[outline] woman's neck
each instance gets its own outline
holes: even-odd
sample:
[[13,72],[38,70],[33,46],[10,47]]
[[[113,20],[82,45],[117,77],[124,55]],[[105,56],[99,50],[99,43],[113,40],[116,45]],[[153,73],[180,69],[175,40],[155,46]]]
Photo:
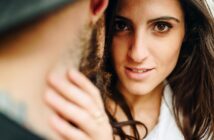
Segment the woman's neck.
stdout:
[[[162,97],[164,88],[164,84],[162,83],[159,85],[153,90],[149,93],[140,95],[135,95],[128,92],[126,91],[128,90],[120,90],[120,91],[123,95],[125,98],[127,102],[130,107],[132,113],[135,120],[139,121],[145,124],[149,132],[155,127],[158,121],[159,116]],[[119,120],[123,120],[122,121],[126,120],[126,116],[124,114],[121,109],[117,109],[117,112],[115,117]],[[144,132],[143,131],[141,135],[143,135],[146,133]],[[125,131],[130,131],[128,130],[127,130]]]
[[128,103],[128,104],[131,108],[134,114],[138,114],[137,113],[142,111],[143,110],[147,110],[149,111],[155,109],[159,109],[163,93],[164,88],[164,84],[162,83],[161,83],[154,89],[150,92],[145,94],[139,95],[134,94],[130,93],[125,89],[120,89],[120,91],[125,98]]

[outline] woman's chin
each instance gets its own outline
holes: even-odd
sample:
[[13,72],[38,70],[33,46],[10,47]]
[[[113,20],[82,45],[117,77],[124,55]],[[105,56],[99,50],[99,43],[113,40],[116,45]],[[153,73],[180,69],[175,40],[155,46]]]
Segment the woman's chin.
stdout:
[[125,87],[128,87],[126,88],[129,94],[132,95],[146,95],[150,93],[151,93],[151,91],[155,88],[150,87],[152,86],[145,85],[139,84],[141,85],[137,84],[129,84]]
[[126,91],[127,92],[123,92],[129,94],[129,96],[145,96],[157,93],[159,93],[159,91],[162,91],[164,87],[164,84],[162,83],[147,83],[141,84],[143,83],[128,82],[130,83],[124,83]]

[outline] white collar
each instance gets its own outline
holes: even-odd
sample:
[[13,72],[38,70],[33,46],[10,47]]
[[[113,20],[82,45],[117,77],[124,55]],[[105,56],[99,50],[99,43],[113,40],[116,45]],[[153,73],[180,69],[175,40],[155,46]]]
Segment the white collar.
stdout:
[[144,140],[184,140],[184,138],[177,125],[173,114],[172,101],[172,93],[173,93],[169,85],[167,84],[164,89],[163,98],[162,97],[160,112],[159,121],[157,125],[155,127]]

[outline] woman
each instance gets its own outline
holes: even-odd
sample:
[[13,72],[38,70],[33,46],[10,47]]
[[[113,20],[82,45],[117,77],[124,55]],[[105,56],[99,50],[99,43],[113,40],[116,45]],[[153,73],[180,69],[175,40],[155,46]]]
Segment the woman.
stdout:
[[[129,139],[164,140],[202,140],[214,139],[214,80],[214,36],[213,21],[204,1],[198,0],[137,0],[133,1],[127,0],[121,1],[114,1],[107,12],[106,27],[107,30],[104,62],[102,70],[104,79],[109,80],[109,86],[101,86],[97,83],[101,91],[106,111],[112,127],[115,139]],[[69,113],[76,114],[68,109],[62,110],[63,106],[57,108],[56,103],[52,100],[48,100],[55,111],[60,113],[65,119],[61,119],[65,124],[65,120],[72,122],[74,126],[66,124],[66,129],[58,129],[56,123],[53,123],[57,131],[68,138],[74,138],[74,135],[70,130],[74,130],[85,139],[111,139],[111,131],[106,114],[102,113],[103,107],[101,100],[96,89],[91,85],[89,81],[70,75],[68,79],[72,82],[63,88],[62,81],[57,84],[50,80],[51,85],[59,92],[69,100],[71,106],[75,105],[84,108],[84,114],[82,120],[88,120],[85,125],[78,120],[76,115],[65,115]],[[72,85],[76,85],[81,91],[75,93]],[[94,131],[89,131],[89,120],[91,120],[93,128]],[[93,124],[103,124],[96,127]],[[111,78],[107,79],[110,72]],[[75,94],[80,100],[75,99]],[[82,77],[78,73],[76,76]],[[91,118],[85,116],[93,116]],[[75,137],[77,139],[81,137]]]

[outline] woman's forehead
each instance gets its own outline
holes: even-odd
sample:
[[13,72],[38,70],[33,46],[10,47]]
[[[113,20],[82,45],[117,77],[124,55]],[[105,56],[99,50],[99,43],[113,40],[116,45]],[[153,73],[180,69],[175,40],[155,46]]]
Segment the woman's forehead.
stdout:
[[178,17],[183,18],[183,11],[180,2],[177,0],[123,0],[119,2],[119,5],[118,9],[117,14],[127,17],[131,17],[136,16],[134,17],[139,18],[143,16],[153,17],[164,16],[169,15]]

